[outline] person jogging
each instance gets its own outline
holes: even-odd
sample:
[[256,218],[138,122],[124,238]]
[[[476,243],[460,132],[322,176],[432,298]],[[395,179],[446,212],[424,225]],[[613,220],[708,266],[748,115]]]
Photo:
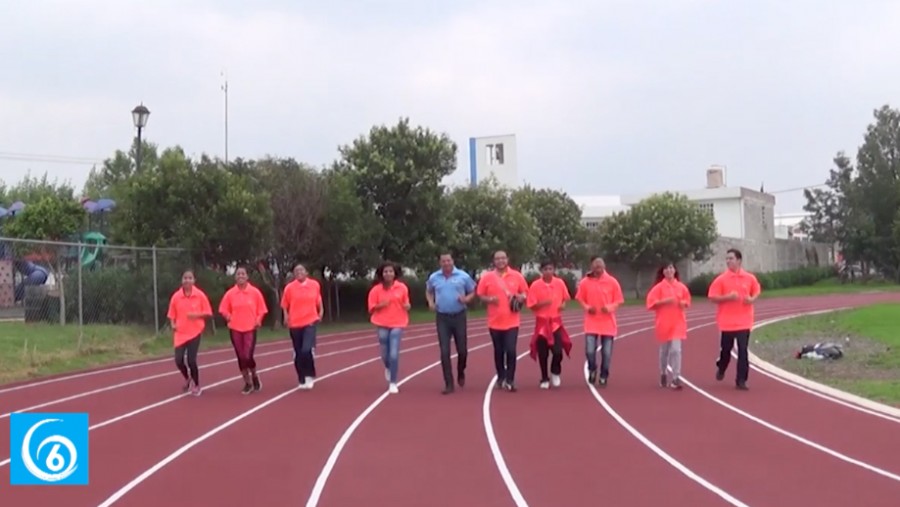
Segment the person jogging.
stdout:
[[[670,387],[674,389],[681,389],[682,385],[680,380],[681,372],[683,344],[687,337],[687,322],[685,310],[691,305],[691,295],[686,285],[682,283],[676,266],[672,263],[664,263],[657,271],[655,283],[646,295],[646,309],[655,312],[655,334],[659,344],[659,383],[661,387]],[[671,371],[671,381],[669,375]]]
[[185,381],[182,390],[196,396],[200,395],[201,391],[197,358],[202,334],[206,325],[206,319],[213,315],[210,302],[206,294],[196,286],[194,271],[188,270],[183,273],[181,287],[171,295],[167,314],[173,333],[174,355],[175,362]]
[[[575,299],[580,302],[584,310],[584,324],[586,357],[588,362],[589,377],[588,381],[592,384],[596,381],[600,386],[606,386],[609,378],[615,338],[618,332],[616,314],[618,307],[625,302],[619,281],[607,272],[604,259],[594,256],[591,260],[591,270],[581,281],[576,292]],[[598,345],[601,353],[601,361],[598,369],[596,358]]]
[[390,394],[397,394],[399,390],[398,385],[400,344],[403,332],[409,322],[409,312],[411,307],[408,286],[399,280],[400,274],[400,266],[390,262],[385,262],[376,269],[375,276],[375,281],[368,294],[367,301],[367,306],[371,315],[370,322],[375,325],[383,363],[385,367],[385,376]]
[[[525,304],[536,316],[535,326],[530,345],[530,357],[538,361],[541,373],[540,388],[547,389],[560,386],[563,354],[569,355],[572,347],[572,341],[562,321],[561,312],[571,297],[565,282],[555,275],[555,264],[550,261],[543,261],[540,265],[541,277],[531,282]],[[548,372],[548,362],[551,350],[552,356]]]
[[266,303],[261,291],[250,283],[246,267],[240,266],[235,270],[235,283],[224,295],[219,306],[219,312],[226,321],[229,329],[232,344],[234,348],[239,368],[243,377],[244,383],[242,393],[246,395],[261,390],[261,382],[256,370],[256,363],[254,357],[254,353],[257,340],[257,332],[262,323],[263,318],[268,312]]
[[483,274],[478,282],[476,292],[486,307],[488,329],[493,343],[495,367],[497,375],[496,387],[512,392],[516,392],[515,377],[517,358],[517,344],[520,326],[520,312],[528,292],[528,284],[522,273],[509,266],[506,251],[496,251],[493,258],[494,269]]
[[317,280],[310,278],[304,265],[298,263],[293,270],[294,280],[288,283],[284,290],[281,303],[285,323],[289,330],[294,352],[294,364],[300,389],[308,390],[313,388],[316,376],[316,368],[313,350],[315,346],[317,335],[317,324],[322,320],[324,309],[320,284]]
[[440,359],[445,387],[442,394],[454,393],[451,356],[451,339],[454,341],[457,353],[457,382],[460,387],[464,387],[468,353],[467,340],[467,306],[475,296],[476,284],[469,274],[455,267],[452,255],[444,252],[440,257],[440,269],[430,274],[426,282],[426,298],[430,309],[435,312],[435,320],[440,350]]

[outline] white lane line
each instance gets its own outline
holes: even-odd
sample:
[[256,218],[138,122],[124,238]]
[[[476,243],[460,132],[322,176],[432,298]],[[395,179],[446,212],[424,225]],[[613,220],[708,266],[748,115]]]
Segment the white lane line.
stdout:
[[[356,429],[381,403],[390,394],[385,392],[369,405],[348,427],[342,435],[334,447],[316,481],[306,504],[307,507],[312,507],[317,505],[329,477],[338,459],[340,454]],[[398,383],[398,387],[431,369],[440,365],[440,360],[424,367],[408,376]],[[493,345],[491,341],[490,342],[468,349],[468,353]],[[451,359],[457,357],[457,354],[452,354]]]
[[887,478],[900,482],[900,476],[841,453],[786,430],[736,407],[712,395],[695,385],[682,375],[681,379],[684,383],[703,396],[721,406],[772,431],[845,462],[859,467]]
[[[192,448],[214,436],[223,430],[252,414],[274,403],[300,389],[295,387],[252,408],[238,415],[186,444],[131,481],[111,496],[100,507],[111,505],[139,484]],[[382,357],[378,356],[328,374],[319,378],[316,383],[339,374],[347,372],[375,361],[380,361]],[[436,342],[405,349],[401,349],[400,354],[435,346]],[[478,333],[470,337],[485,336],[489,333]],[[271,369],[294,364],[290,362]],[[175,400],[187,395],[181,395],[171,399]],[[233,377],[238,380],[241,377]],[[7,459],[5,463],[10,463]],[[484,345],[490,345],[490,342]]]
[[631,425],[607,403],[594,386],[588,382],[588,371],[587,364],[585,361],[584,370],[584,379],[591,393],[609,415],[613,417],[619,424],[635,438],[681,473],[721,498],[730,504],[737,507],[749,507],[748,505],[708,481],[690,469],[660,448]]

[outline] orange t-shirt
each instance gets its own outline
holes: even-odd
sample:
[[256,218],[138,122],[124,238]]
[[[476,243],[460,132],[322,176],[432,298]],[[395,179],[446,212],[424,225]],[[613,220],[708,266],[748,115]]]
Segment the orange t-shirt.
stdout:
[[605,336],[616,336],[618,332],[615,310],[605,313],[600,308],[609,305],[619,305],[624,303],[624,297],[619,283],[616,278],[605,271],[600,277],[587,276],[583,278],[579,284],[575,299],[584,304],[596,308],[596,314],[591,314],[585,311],[584,318],[584,333]]
[[257,325],[268,312],[265,300],[260,290],[248,282],[243,290],[236,285],[232,286],[224,295],[219,307],[219,313],[229,318],[228,328],[240,332],[248,332],[256,329]]
[[477,296],[496,297],[500,300],[496,303],[486,304],[488,329],[507,330],[520,326],[520,314],[510,309],[509,296],[520,294],[527,294],[529,288],[526,280],[520,272],[512,268],[507,268],[505,273],[501,274],[494,270],[484,273],[478,283],[476,291]]
[[728,270],[716,277],[710,285],[708,292],[708,297],[724,296],[734,291],[740,297],[736,300],[719,302],[717,309],[717,322],[721,331],[751,330],[754,320],[754,305],[745,303],[743,298],[760,294],[761,288],[757,278],[752,274],[740,268],[736,273]]
[[[175,329],[173,338],[174,346],[177,347],[200,335],[206,327],[206,317],[212,316],[211,304],[206,294],[194,285],[189,296],[180,288],[171,295],[167,317],[175,322]],[[203,314],[203,318],[188,318],[190,313]]]
[[[677,280],[670,282],[664,279],[653,286],[646,296],[646,308],[655,312],[655,329],[657,340],[664,342],[679,339],[685,339],[687,335],[687,322],[685,308],[681,306],[682,301],[690,307],[691,297],[688,288],[681,282]],[[654,307],[657,302],[670,298],[674,298],[675,302]]]
[[319,320],[319,309],[322,304],[321,285],[316,279],[307,278],[302,282],[295,280],[287,284],[282,295],[281,306],[287,313],[288,328],[299,328],[310,325]]
[[[565,283],[561,278],[554,276],[549,283],[544,281],[543,278],[538,278],[531,283],[526,300],[526,306],[531,309],[536,317],[551,318],[561,317],[560,308],[563,303],[571,299],[568,289]],[[534,306],[548,298],[552,299],[552,304],[535,309]]]
[[[405,328],[409,322],[409,313],[403,306],[410,303],[408,286],[396,279],[389,288],[385,288],[383,284],[379,283],[372,287],[368,294],[367,306],[371,313],[370,322],[377,326],[389,328]],[[389,305],[372,312],[373,307],[386,300],[390,301]]]

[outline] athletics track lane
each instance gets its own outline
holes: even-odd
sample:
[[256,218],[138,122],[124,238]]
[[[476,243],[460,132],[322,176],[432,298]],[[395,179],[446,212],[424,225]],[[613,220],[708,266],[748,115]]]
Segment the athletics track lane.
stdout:
[[[200,398],[185,397],[169,404],[91,432],[91,485],[84,488],[64,488],[30,487],[3,488],[3,502],[11,501],[10,505],[40,505],[95,506],[113,492],[152,465],[176,450],[187,441],[200,436],[211,428],[297,386],[296,374],[290,365],[268,372],[263,379],[263,391],[249,396],[240,395],[240,381],[205,391]],[[377,356],[377,348],[372,347],[347,353],[318,359],[317,364],[324,374]],[[92,414],[101,410],[93,404],[97,397],[83,398],[78,410],[86,410]],[[250,437],[254,440],[270,435],[264,428],[251,428]],[[0,473],[0,481],[8,484],[9,470],[8,465]],[[205,466],[185,477],[202,476]],[[239,470],[244,467],[239,463],[231,462]],[[290,352],[286,352],[286,360],[290,363]],[[177,488],[169,493],[178,494]],[[325,382],[320,388],[328,388]],[[425,344],[430,340],[422,339]],[[180,502],[177,496],[175,504]]]
[[[682,475],[625,431],[600,407],[586,389],[584,380],[585,348],[583,335],[575,339],[571,358],[563,361],[562,386],[542,392],[532,382],[514,398],[498,393],[492,394],[490,415],[499,450],[512,477],[528,506],[580,505],[590,498],[612,505],[662,505],[666,503],[696,507],[724,505],[723,501],[701,486]],[[655,356],[623,361],[621,349],[625,341],[650,341],[653,316],[641,308],[620,309],[619,322],[626,316],[642,315],[643,322],[619,326],[619,337],[614,344],[608,390],[629,389],[631,396],[656,395]],[[712,308],[689,309],[690,321],[712,321]],[[526,354],[519,362],[522,370],[532,370],[538,368]],[[622,379],[624,370],[635,371],[641,377],[635,381]]]
[[[116,502],[117,506],[170,504],[174,502],[212,502],[218,505],[245,505],[248,500],[261,504],[278,505],[296,505],[304,502],[327,458],[343,432],[366,407],[386,391],[383,364],[378,360],[357,369],[325,381],[310,392],[296,392],[224,429],[164,466],[128,491]],[[426,347],[413,351],[413,344],[401,342],[400,380],[438,360],[440,354],[434,334]],[[470,332],[469,349],[490,343],[485,326],[475,324]],[[402,386],[400,395],[388,396],[387,404],[411,394]],[[189,482],[191,491],[180,492],[173,486]],[[428,390],[431,396],[440,396],[438,383]],[[234,466],[240,460],[247,461],[246,466]],[[204,470],[203,474],[195,474],[193,470]]]
[[[680,393],[654,387],[657,377],[654,367],[658,346],[648,332],[642,339],[628,339],[618,344],[615,354],[619,362],[609,387],[597,391],[616,412],[647,438],[700,476],[748,505],[789,506],[809,505],[826,506],[865,505],[869,507],[893,506],[900,497],[900,483],[847,463],[771,430],[716,403],[687,386]],[[858,436],[849,452],[854,456],[865,455],[880,444],[896,447],[897,427],[885,431],[885,422],[873,417],[838,420],[847,410],[834,404],[826,420],[815,420],[799,410],[811,395],[751,372],[748,393],[734,390],[735,360],[731,363],[723,381],[716,382],[714,365],[719,335],[713,325],[692,331],[684,349],[683,374],[685,378],[714,397],[735,405],[745,404],[752,399],[757,409],[765,407],[757,417],[766,418],[776,413],[797,423],[794,431],[808,437],[808,430],[816,425],[821,445],[828,445],[838,433],[850,431]],[[795,299],[776,302],[760,300],[757,305],[757,321],[799,311],[820,309],[824,302]],[[900,459],[894,454],[883,458],[892,462],[893,472],[900,466]],[[690,319],[689,327],[704,325],[700,319]],[[645,479],[656,482],[656,477],[647,475]],[[861,304],[864,299],[855,299],[853,305]],[[849,302],[844,297],[838,304],[845,305]],[[596,449],[602,461],[603,449]],[[613,462],[623,462],[620,455]],[[643,362],[647,367],[634,367]]]

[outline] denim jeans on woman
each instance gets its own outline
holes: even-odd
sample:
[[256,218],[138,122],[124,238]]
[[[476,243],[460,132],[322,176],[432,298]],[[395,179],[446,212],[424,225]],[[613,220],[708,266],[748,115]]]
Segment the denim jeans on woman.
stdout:
[[588,364],[588,369],[592,380],[596,374],[597,368],[596,352],[599,344],[601,350],[601,359],[599,376],[602,380],[608,378],[613,348],[614,336],[589,334],[586,337],[586,353]]
[[402,328],[389,328],[378,326],[377,333],[383,363],[388,373],[388,381],[396,384],[398,376],[398,367],[400,343],[403,330]]

